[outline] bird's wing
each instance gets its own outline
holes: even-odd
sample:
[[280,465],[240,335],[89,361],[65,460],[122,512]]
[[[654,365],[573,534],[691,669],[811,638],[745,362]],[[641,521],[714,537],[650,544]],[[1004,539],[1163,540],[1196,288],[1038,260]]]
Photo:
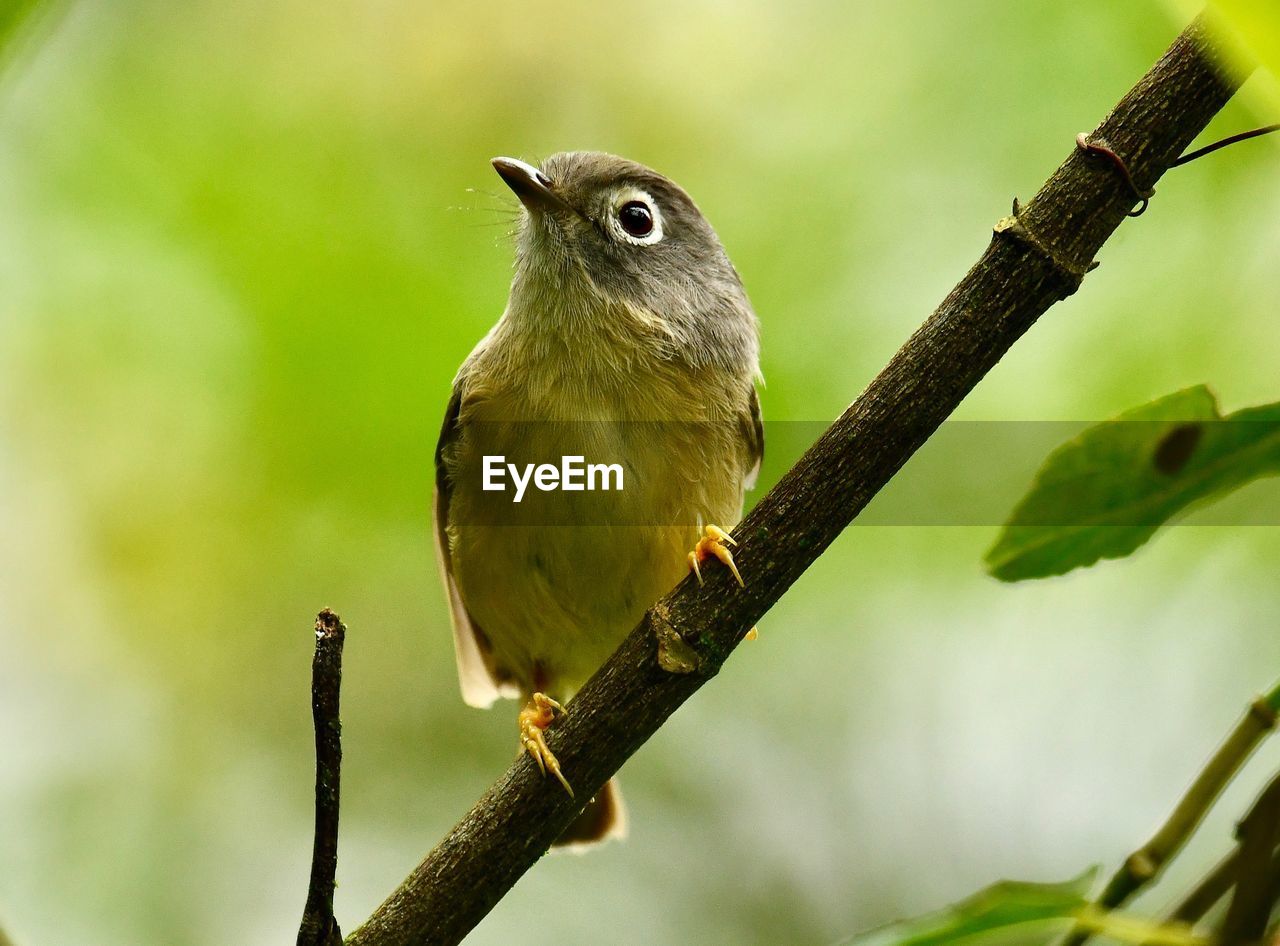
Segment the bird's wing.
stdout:
[[744,441],[747,445],[749,466],[744,479],[743,490],[754,489],[761,467],[764,454],[764,433],[760,403],[757,390],[752,385],[746,411],[741,415],[740,420]]
[[433,508],[434,530],[437,558],[449,603],[459,681],[464,701],[471,706],[488,707],[507,689],[495,673],[491,662],[488,641],[469,616],[454,577],[448,527],[453,484],[448,466],[448,454],[459,435],[461,428],[459,419],[465,378],[461,374],[456,381],[445,415],[435,454],[436,477]]

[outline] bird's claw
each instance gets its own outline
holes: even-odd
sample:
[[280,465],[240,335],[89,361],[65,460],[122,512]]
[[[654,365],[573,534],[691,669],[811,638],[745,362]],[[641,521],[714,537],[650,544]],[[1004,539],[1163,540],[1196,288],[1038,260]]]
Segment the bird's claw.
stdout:
[[698,542],[693,551],[688,554],[688,562],[697,577],[699,584],[703,583],[700,567],[700,563],[707,558],[713,556],[727,566],[741,587],[745,585],[736,565],[731,551],[727,546],[738,544],[728,532],[715,525],[707,525],[704,530],[704,536]]
[[573,798],[574,792],[561,771],[558,761],[545,742],[544,732],[554,719],[556,714],[565,712],[560,703],[540,692],[535,692],[519,715],[520,744],[522,751],[526,751],[533,757],[544,777],[548,771],[559,781],[569,795]]

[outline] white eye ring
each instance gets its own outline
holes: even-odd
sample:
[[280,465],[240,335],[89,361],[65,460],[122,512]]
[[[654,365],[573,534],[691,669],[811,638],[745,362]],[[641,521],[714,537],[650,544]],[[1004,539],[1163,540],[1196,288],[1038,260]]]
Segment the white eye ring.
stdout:
[[[619,239],[635,245],[653,245],[663,240],[663,223],[661,214],[653,197],[639,188],[630,187],[617,192],[614,196],[608,218],[608,225],[612,233]],[[621,223],[620,214],[629,204],[640,204],[648,213],[652,222],[652,227],[646,234],[638,235],[628,232]]]

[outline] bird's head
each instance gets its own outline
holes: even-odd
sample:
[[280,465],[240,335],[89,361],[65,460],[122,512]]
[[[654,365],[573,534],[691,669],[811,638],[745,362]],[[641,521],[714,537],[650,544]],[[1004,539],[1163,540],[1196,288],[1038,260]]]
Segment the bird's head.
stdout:
[[491,163],[524,206],[517,242],[517,268],[511,302],[577,320],[606,319],[620,311],[631,313],[641,325],[657,326],[685,356],[699,362],[728,358],[755,357],[755,318],[740,281],[717,236],[687,193],[671,180],[641,164],[602,152],[559,152],[536,167],[514,158],[498,157]]

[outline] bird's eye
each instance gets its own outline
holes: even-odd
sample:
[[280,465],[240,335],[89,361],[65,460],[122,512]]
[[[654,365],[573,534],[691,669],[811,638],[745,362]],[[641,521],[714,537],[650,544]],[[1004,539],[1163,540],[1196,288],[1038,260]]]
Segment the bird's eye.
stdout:
[[643,201],[633,200],[623,204],[617,211],[618,220],[623,229],[632,236],[637,238],[647,236],[654,230],[654,221],[652,211]]

